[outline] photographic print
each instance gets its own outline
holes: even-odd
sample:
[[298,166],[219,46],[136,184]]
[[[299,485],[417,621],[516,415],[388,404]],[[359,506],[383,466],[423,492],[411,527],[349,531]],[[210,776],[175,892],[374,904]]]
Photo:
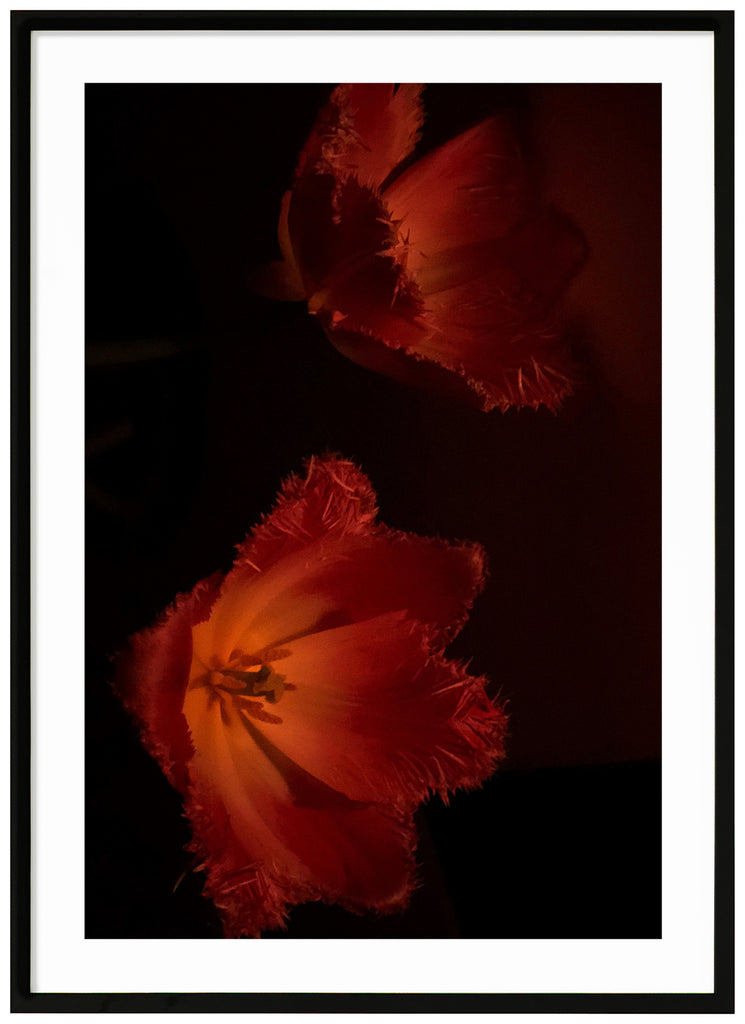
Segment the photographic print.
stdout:
[[271,937],[655,938],[660,935],[660,87],[656,85],[352,85],[87,85],[86,90],[86,934],[88,938]]
[[13,12],[13,245],[12,1005],[15,1012],[730,1012],[732,1003],[732,481],[732,16],[724,12],[264,12]]

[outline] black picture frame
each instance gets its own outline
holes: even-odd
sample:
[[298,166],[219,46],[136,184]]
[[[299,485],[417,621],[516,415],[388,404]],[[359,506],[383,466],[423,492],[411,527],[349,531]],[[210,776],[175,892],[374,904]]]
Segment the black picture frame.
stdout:
[[[734,472],[734,221],[734,12],[329,12],[68,12],[18,11],[11,13],[12,59],[12,335],[11,342],[12,444],[11,570],[12,582],[11,664],[12,804],[11,1009],[16,1012],[380,1012],[575,1013],[602,1012],[729,1013],[734,1009],[734,813],[733,784],[734,748]],[[31,546],[31,452],[29,367],[31,318],[30,259],[30,139],[31,36],[34,31],[250,30],[321,30],[552,31],[713,32],[715,50],[716,388],[716,671],[715,984],[713,993],[341,993],[31,993],[31,882],[30,673],[32,633]]]

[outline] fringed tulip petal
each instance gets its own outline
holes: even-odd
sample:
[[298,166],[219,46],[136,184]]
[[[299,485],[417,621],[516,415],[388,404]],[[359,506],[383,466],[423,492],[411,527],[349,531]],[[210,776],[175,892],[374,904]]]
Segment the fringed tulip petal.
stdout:
[[209,643],[226,656],[236,646],[258,650],[319,630],[369,618],[391,610],[404,610],[421,622],[436,628],[452,639],[484,582],[485,556],[479,545],[447,543],[392,531],[376,523],[375,497],[366,478],[350,463],[340,459],[312,459],[305,478],[293,477],[287,482],[274,511],[238,550],[237,562],[222,591],[209,622],[194,637],[198,648],[201,631],[209,631]]
[[567,220],[552,212],[522,220],[504,239],[477,247],[490,247],[489,257],[483,260],[484,273],[477,273],[473,254],[474,272],[470,280],[446,282],[428,295],[428,317],[433,329],[419,347],[423,355],[464,375],[482,400],[484,408],[545,405],[554,411],[573,390],[575,375],[569,355],[551,311],[554,300],[585,259],[585,241]]
[[299,172],[329,173],[338,178],[354,177],[370,188],[377,188],[409,154],[416,144],[424,117],[420,99],[423,85],[402,84],[397,88],[390,84],[344,84],[336,88],[318,118],[314,129],[300,157]]
[[355,910],[391,910],[405,905],[413,885],[413,810],[426,795],[474,785],[486,778],[503,754],[504,713],[486,697],[485,682],[443,656],[444,645],[459,629],[484,578],[483,554],[477,545],[443,543],[389,530],[376,522],[376,498],[366,477],[351,463],[332,456],[308,460],[306,475],[286,480],[275,508],[242,544],[230,574],[201,583],[154,628],[134,637],[128,654],[119,660],[118,689],[142,726],[144,740],[182,794],[195,837],[191,845],[206,873],[205,892],[221,912],[227,936],[252,935],[283,925],[290,905],[321,898]]
[[[196,753],[189,770],[211,820],[224,822],[222,841],[210,843],[204,852],[208,886],[223,913],[234,920],[233,934],[255,934],[264,929],[283,926],[287,903],[324,899],[354,908],[392,909],[406,900],[413,883],[411,817],[379,804],[350,800],[298,766],[265,737],[239,703],[220,700],[209,686],[190,689],[184,707]],[[255,918],[241,919],[239,908],[254,905],[257,888],[271,911],[269,917],[262,906],[254,907]]]
[[346,158],[349,170],[359,181],[371,187],[378,187],[413,150],[419,138],[424,116],[421,100],[422,84],[402,84],[395,88],[389,84],[353,85],[339,86],[334,95],[342,117],[353,121],[356,145],[351,146]]
[[434,791],[444,795],[454,788],[474,786],[490,774],[501,756],[505,722],[503,714],[484,698],[484,681],[475,679],[432,649],[429,630],[399,611],[295,640],[289,656],[274,666],[293,683],[275,712],[278,721],[260,720],[254,725],[296,763],[331,786],[355,800],[420,801]]
[[573,389],[574,374],[569,349],[555,313],[555,304],[586,257],[584,238],[566,218],[540,209],[528,187],[523,158],[506,117],[491,117],[425,156],[400,173],[398,167],[417,137],[421,116],[418,86],[340,85],[321,114],[301,157],[294,186],[283,206],[279,229],[289,280],[301,280],[308,306],[338,350],[362,365],[404,381],[467,397],[483,409],[545,406],[555,410]]
[[184,766],[193,752],[182,710],[192,659],[192,628],[207,618],[219,590],[222,574],[216,574],[197,585],[190,594],[179,595],[171,606],[152,627],[141,631],[131,638],[129,647],[116,659],[114,688],[125,706],[140,726],[143,744],[152,756],[156,758],[172,785],[183,790],[185,783]]
[[379,338],[361,331],[357,332],[340,329],[324,325],[326,334],[330,341],[343,355],[369,370],[383,374],[399,382],[455,399],[463,403],[482,407],[482,403],[466,378],[445,365],[425,356],[415,348],[406,349],[395,347]]
[[324,325],[342,325],[347,329],[364,329],[380,336],[394,322],[398,345],[412,345],[421,339],[424,326],[420,321],[425,306],[415,285],[406,275],[399,259],[397,233],[384,205],[373,193],[352,179],[339,183],[329,176],[316,176],[301,179],[295,189],[290,210],[289,229],[294,257],[300,269],[310,312],[319,317]]
[[[480,549],[464,545],[454,546],[388,533],[330,543],[320,540],[239,588],[225,590],[225,597],[216,605],[214,623],[215,646],[227,653],[235,647],[261,650],[270,645],[284,644],[303,635],[369,618],[389,610],[404,610],[424,623],[435,625],[453,636],[462,621],[481,580],[483,562]],[[246,615],[244,601],[250,601],[254,614]]]
[[502,237],[525,214],[526,190],[523,162],[512,131],[505,119],[491,118],[455,138],[417,161],[385,190],[385,203],[409,243],[409,267],[414,275],[441,252]]

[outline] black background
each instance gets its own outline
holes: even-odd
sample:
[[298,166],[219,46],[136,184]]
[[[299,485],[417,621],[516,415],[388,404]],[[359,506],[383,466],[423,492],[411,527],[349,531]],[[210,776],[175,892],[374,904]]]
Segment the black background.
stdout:
[[182,849],[189,836],[178,796],[139,745],[136,731],[109,691],[109,656],[183,590],[232,561],[232,547],[270,509],[281,480],[311,454],[337,450],[361,466],[377,490],[384,523],[422,534],[479,540],[489,553],[491,579],[450,652],[490,678],[511,712],[508,761],[480,792],[456,795],[447,809],[435,800],[420,811],[422,885],[405,915],[360,918],[320,904],[295,909],[288,936],[652,937],[660,934],[660,92],[658,86],[430,86],[421,153],[500,108],[512,112],[539,194],[571,215],[587,236],[590,258],[567,295],[564,314],[584,384],[559,415],[529,411],[485,414],[371,374],[338,355],[301,304],[277,304],[251,293],[252,274],[278,254],[275,220],[301,145],[331,86],[123,86],[86,87],[87,556],[86,561],[86,935],[90,937],[218,937],[219,924]]

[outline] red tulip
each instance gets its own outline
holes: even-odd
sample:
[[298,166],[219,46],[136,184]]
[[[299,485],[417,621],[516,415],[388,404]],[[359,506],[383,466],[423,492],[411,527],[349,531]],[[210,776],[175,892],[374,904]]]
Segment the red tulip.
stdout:
[[414,808],[431,794],[481,784],[503,755],[505,713],[485,695],[485,682],[443,656],[444,645],[458,632],[484,579],[484,555],[478,544],[452,544],[394,531],[376,522],[376,498],[367,479],[350,462],[330,457],[309,460],[306,477],[286,480],[274,509],[239,547],[232,571],[203,581],[174,604],[154,627],[137,634],[117,665],[117,690],[141,726],[143,741],[182,796],[194,836],[192,845],[206,873],[205,893],[219,909],[227,936],[255,935],[283,925],[290,904],[322,899],[356,910],[391,911],[406,905],[414,883]]
[[554,314],[556,300],[585,257],[585,244],[577,229],[556,212],[539,208],[529,190],[520,152],[506,118],[492,116],[401,171],[418,138],[422,122],[421,85],[357,85],[339,85],[320,115],[300,157],[293,188],[284,197],[278,230],[284,263],[274,265],[269,290],[278,297],[304,299],[337,349],[362,365],[400,379],[463,393],[484,409],[545,405],[554,410],[572,390],[571,359]]

